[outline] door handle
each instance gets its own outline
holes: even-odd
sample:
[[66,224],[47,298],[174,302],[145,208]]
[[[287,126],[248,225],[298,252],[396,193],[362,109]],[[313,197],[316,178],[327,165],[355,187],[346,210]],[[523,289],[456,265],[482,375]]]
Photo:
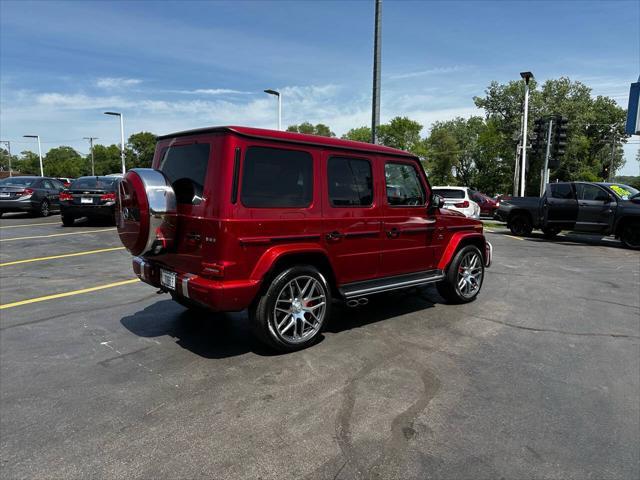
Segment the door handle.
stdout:
[[327,240],[332,241],[334,241],[339,240],[339,239],[344,237],[344,234],[338,231],[333,231],[331,232],[326,234],[326,236]]
[[396,227],[392,228],[386,232],[388,237],[391,238],[397,238],[400,234],[400,232]]
[[186,236],[187,240],[195,244],[199,243],[201,239],[201,235],[193,232],[186,234]]

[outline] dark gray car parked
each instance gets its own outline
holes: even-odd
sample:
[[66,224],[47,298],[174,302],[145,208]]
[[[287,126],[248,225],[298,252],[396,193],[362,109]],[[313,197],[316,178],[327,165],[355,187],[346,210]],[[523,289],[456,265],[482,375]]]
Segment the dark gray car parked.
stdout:
[[8,212],[28,212],[46,217],[54,210],[59,210],[59,194],[64,188],[63,184],[56,179],[47,177],[34,177],[18,176],[16,177],[10,177],[0,180],[0,216]]

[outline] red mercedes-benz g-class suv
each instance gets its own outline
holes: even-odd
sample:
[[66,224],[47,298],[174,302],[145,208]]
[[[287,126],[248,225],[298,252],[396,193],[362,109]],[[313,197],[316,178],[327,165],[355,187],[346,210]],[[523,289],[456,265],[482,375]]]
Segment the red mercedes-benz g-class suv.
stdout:
[[239,311],[247,308],[258,337],[278,350],[289,351],[305,347],[316,341],[330,314],[332,301],[341,300],[352,306],[366,303],[369,296],[382,292],[434,283],[446,301],[458,303],[473,301],[482,287],[485,267],[491,264],[492,247],[483,234],[482,223],[442,208],[442,200],[432,193],[419,159],[410,153],[382,146],[302,134],[241,127],[214,127],[159,136],[152,169],[130,169],[119,184],[117,222],[121,241],[134,256],[133,269],[140,279],[170,294],[181,305],[218,311]]

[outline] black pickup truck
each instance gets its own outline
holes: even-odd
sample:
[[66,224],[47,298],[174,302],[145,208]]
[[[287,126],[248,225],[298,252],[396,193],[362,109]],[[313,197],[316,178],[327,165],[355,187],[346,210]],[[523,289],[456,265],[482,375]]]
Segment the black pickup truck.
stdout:
[[529,235],[534,228],[541,229],[546,238],[553,238],[562,230],[568,230],[606,235],[613,235],[629,248],[640,249],[640,191],[627,185],[611,183],[571,182],[549,183],[543,197],[517,197],[502,201],[495,215],[499,219],[507,222],[509,228],[514,235],[522,236]]

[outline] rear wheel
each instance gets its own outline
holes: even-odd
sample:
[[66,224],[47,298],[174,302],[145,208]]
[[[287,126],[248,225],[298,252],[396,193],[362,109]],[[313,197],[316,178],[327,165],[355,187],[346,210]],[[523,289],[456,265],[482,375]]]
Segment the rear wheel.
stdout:
[[271,347],[283,352],[295,351],[308,347],[317,341],[330,313],[331,297],[331,292],[324,278],[316,268],[304,265],[291,267],[280,273],[271,283],[269,287],[250,310],[252,326],[258,338]]
[[526,236],[532,233],[533,227],[530,218],[526,214],[520,213],[516,213],[509,219],[508,226],[513,235],[520,236]]
[[628,248],[635,249],[640,249],[640,222],[630,222],[623,226],[621,232],[620,239],[624,246]]
[[459,250],[446,271],[445,279],[437,284],[437,288],[439,293],[447,302],[459,304],[474,301],[481,289],[484,277],[484,261],[481,251],[475,246],[469,245]]
[[544,238],[548,239],[552,239],[556,237],[560,232],[561,231],[559,228],[555,227],[547,227],[542,229]]
[[70,227],[74,225],[75,219],[73,216],[63,214],[61,217],[63,226],[68,227]]
[[40,205],[38,211],[39,216],[44,217],[46,217],[50,215],[50,208],[49,201],[45,199],[40,203]]

